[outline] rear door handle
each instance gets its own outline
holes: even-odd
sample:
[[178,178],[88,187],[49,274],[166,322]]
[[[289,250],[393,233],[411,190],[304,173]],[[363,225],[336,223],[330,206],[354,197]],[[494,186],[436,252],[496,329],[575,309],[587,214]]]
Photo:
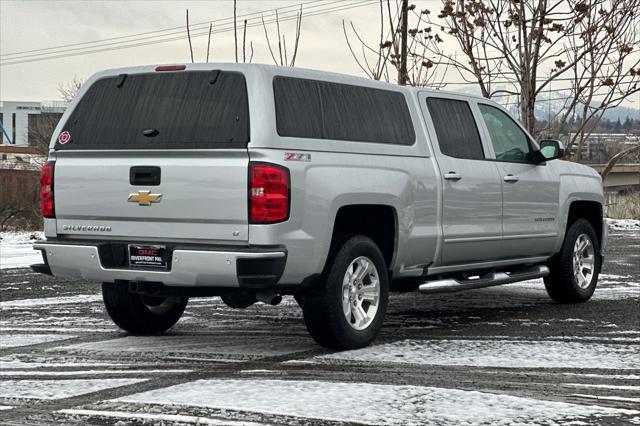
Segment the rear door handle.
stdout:
[[453,171],[447,172],[449,173],[444,174],[444,179],[449,180],[457,181],[461,179],[462,177],[463,176]]
[[515,183],[519,181],[519,177],[511,174],[507,174],[509,175],[504,176],[503,180],[506,182],[511,183]]

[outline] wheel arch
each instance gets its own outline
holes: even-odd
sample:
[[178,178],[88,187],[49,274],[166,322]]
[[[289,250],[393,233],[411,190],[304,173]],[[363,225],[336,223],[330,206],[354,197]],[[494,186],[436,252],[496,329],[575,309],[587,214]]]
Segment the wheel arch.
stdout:
[[374,241],[382,253],[388,270],[392,272],[397,252],[398,242],[398,213],[394,206],[386,204],[351,204],[341,206],[336,212],[333,224],[330,246],[330,253],[325,262],[325,266],[331,260],[331,256],[334,251],[346,237],[354,235],[365,235]]

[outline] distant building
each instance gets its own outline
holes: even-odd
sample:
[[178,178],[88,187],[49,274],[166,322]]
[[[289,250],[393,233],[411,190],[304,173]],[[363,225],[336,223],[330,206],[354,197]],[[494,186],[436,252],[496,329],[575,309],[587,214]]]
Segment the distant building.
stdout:
[[[591,133],[585,140],[581,150],[580,157],[583,161],[598,163],[606,163],[610,158],[615,153],[631,147],[640,143],[640,136],[623,133]],[[568,140],[572,140],[575,134],[571,132],[568,136]],[[571,150],[571,154],[575,154],[577,148],[575,145]]]
[[4,101],[0,103],[0,125],[3,127],[0,130],[0,145],[7,144],[18,146],[37,146],[42,144],[45,139],[50,138],[57,123],[64,112],[67,106],[65,102],[33,102],[11,101]]

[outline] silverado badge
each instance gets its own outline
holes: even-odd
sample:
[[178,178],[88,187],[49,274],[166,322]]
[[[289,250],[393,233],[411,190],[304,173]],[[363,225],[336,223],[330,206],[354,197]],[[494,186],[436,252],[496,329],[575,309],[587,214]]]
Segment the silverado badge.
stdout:
[[128,202],[135,202],[142,206],[149,206],[153,203],[157,203],[161,201],[162,197],[162,194],[151,194],[150,191],[142,190],[137,193],[130,194],[128,198]]

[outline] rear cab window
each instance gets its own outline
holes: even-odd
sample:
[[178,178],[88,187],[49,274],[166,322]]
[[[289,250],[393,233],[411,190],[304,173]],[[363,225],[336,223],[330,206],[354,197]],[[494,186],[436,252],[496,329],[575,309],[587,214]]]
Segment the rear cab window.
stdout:
[[93,83],[82,97],[64,125],[62,132],[68,132],[69,140],[63,144],[56,140],[55,150],[202,149],[246,148],[250,138],[248,97],[245,77],[240,72],[213,71],[160,72],[135,74],[125,74],[102,78]]
[[452,157],[461,159],[484,160],[485,156],[479,132],[469,104],[468,102],[460,100],[434,97],[429,97],[427,100],[427,106],[435,129],[439,147],[442,154]]

